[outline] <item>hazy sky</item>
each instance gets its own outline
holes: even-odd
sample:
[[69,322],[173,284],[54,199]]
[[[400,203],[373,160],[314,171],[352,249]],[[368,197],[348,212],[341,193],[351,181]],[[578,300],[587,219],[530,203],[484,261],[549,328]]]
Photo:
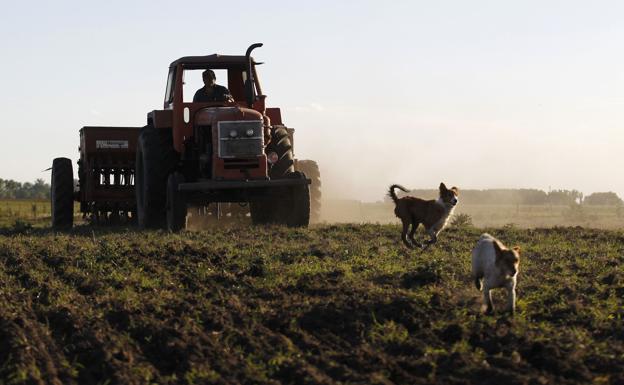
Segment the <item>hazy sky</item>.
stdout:
[[302,159],[315,159],[320,163],[325,195],[380,200],[390,183],[400,183],[409,188],[435,188],[440,181],[463,188],[503,188],[578,189],[584,192],[613,191],[624,197],[624,180],[621,176],[624,142],[624,1],[316,1],[303,3],[282,1],[188,1],[181,3],[166,1],[37,1],[4,2],[0,14],[0,77],[4,91],[0,95],[1,132],[0,177],[26,181],[50,175],[42,172],[56,156],[78,157],[78,130],[85,125],[143,126],[147,112],[162,107],[168,63],[182,55],[243,54],[249,43],[264,42],[253,56],[267,63],[258,69],[269,106],[280,106],[286,125],[296,128],[296,156]]

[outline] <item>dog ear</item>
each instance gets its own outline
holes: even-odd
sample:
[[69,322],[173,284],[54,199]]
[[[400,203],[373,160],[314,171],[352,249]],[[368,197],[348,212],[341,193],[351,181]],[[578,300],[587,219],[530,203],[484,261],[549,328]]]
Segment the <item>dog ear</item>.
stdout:
[[447,189],[444,183],[441,182],[439,188],[440,191],[446,191]]
[[502,258],[503,252],[503,251],[498,241],[494,240],[493,242],[493,246],[495,251],[496,257],[496,261],[500,260]]
[[457,196],[459,194],[459,190],[456,186],[452,186],[450,190],[454,191]]
[[519,246],[515,246],[514,248],[513,246],[513,250],[519,255],[520,255],[521,249]]

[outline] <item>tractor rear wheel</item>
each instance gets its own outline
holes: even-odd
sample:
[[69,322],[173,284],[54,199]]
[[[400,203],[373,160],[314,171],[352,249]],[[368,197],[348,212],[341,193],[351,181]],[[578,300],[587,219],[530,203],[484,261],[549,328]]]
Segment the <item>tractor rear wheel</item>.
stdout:
[[52,222],[52,227],[57,230],[66,229],[70,229],[73,225],[74,203],[74,188],[72,163],[70,159],[66,158],[56,158],[53,160],[51,181],[51,200]]
[[157,129],[149,125],[142,128],[138,140],[135,168],[135,184],[138,224],[139,228],[164,228],[166,224],[166,201],[167,179],[175,166],[176,156],[172,142],[171,129]]
[[310,191],[310,220],[317,223],[320,219],[321,207],[321,178],[318,163],[312,160],[298,160],[295,164],[295,169],[305,174],[305,176],[311,180]]
[[167,182],[166,211],[167,229],[172,232],[177,232],[185,229],[186,225],[187,205],[183,195],[178,189],[179,184],[184,183],[184,179],[183,175],[177,172],[175,172],[169,175]]

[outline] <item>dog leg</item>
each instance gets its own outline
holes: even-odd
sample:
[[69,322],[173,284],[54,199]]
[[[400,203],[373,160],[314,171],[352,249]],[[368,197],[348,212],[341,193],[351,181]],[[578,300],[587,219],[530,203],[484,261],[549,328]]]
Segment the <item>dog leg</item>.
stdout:
[[477,290],[481,291],[482,288],[481,279],[480,277],[475,277],[474,280],[475,285],[477,289]]
[[409,237],[413,245],[419,248],[422,248],[423,246],[422,244],[417,241],[416,241],[414,236],[416,231],[419,224],[419,223],[412,221],[411,226],[411,230],[409,234]]
[[511,314],[513,315],[515,313],[516,295],[515,286],[513,283],[509,283],[507,286],[508,295],[507,308],[506,310]]
[[483,292],[483,298],[484,304],[483,308],[484,308],[486,314],[492,314],[494,311],[494,307],[492,301],[490,290],[490,289],[491,288],[486,285],[484,285]]
[[404,220],[402,220],[403,227],[402,231],[401,238],[403,242],[408,248],[412,249],[415,247],[411,244],[410,244],[407,238],[407,235],[410,223]]
[[435,244],[437,241],[437,235],[435,231],[431,229],[426,232],[429,234],[430,238],[429,242],[428,240],[427,243],[428,245]]

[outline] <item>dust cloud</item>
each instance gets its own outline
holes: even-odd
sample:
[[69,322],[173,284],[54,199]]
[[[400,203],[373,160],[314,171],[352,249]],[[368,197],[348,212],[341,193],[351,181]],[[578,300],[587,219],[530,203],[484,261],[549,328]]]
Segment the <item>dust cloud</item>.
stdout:
[[[323,201],[322,219],[333,222],[394,222],[391,204],[383,204],[389,185],[396,183],[411,189],[436,189],[440,182],[466,190],[501,189],[578,190],[586,196],[594,192],[615,191],[620,197],[624,196],[624,180],[614,177],[614,159],[620,159],[620,140],[606,140],[602,137],[586,135],[586,131],[569,116],[557,115],[561,119],[555,123],[536,118],[532,121],[511,115],[504,120],[497,111],[498,119],[480,120],[473,116],[462,118],[458,112],[450,110],[446,118],[423,111],[406,112],[403,106],[379,105],[378,109],[365,110],[350,108],[297,109],[285,108],[283,114],[286,124],[295,128],[295,154],[297,158],[317,160],[321,173]],[[506,217],[494,211],[485,214],[462,203],[461,198],[456,213],[466,210],[480,224],[516,223],[525,226],[565,224],[597,225],[588,219],[593,211],[587,207],[584,214],[572,213],[562,216],[569,207],[542,213],[537,207],[530,216],[521,206],[512,205],[519,216]],[[605,221],[609,227],[618,222],[611,218]],[[478,203],[484,206],[493,206],[486,200]],[[536,221],[529,221],[532,214]]]

